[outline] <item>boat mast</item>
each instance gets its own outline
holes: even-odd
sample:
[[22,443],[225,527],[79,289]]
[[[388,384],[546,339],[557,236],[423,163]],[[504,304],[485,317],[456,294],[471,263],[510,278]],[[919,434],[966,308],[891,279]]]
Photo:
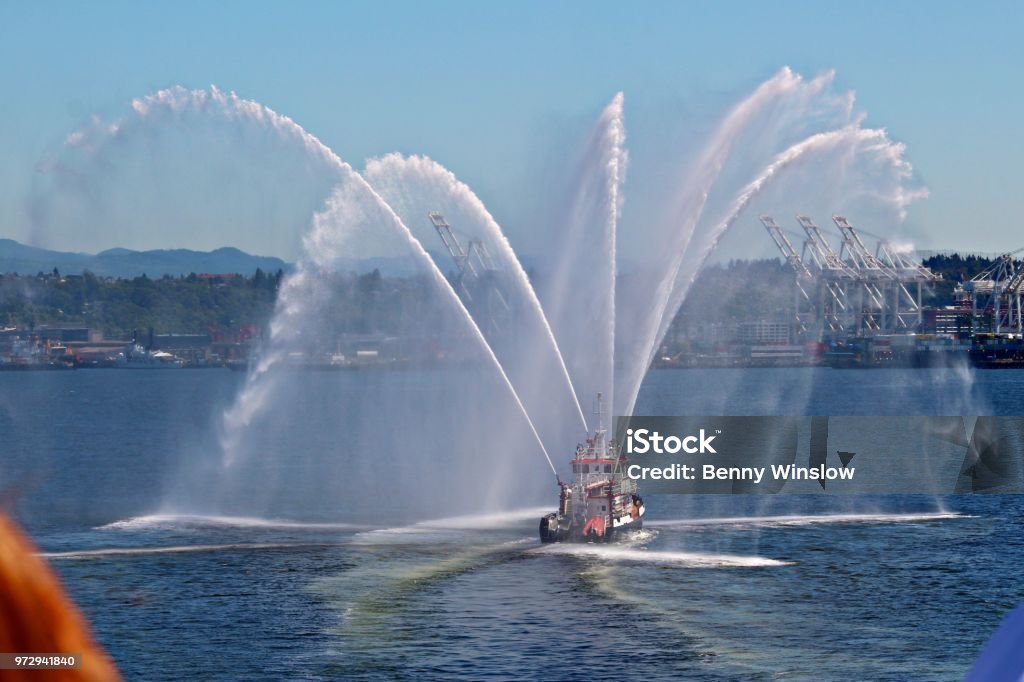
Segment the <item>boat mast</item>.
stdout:
[[608,452],[608,443],[605,437],[606,431],[603,419],[603,393],[597,392],[595,412],[597,419],[597,425],[594,438],[600,445],[598,456],[601,457],[607,456]]

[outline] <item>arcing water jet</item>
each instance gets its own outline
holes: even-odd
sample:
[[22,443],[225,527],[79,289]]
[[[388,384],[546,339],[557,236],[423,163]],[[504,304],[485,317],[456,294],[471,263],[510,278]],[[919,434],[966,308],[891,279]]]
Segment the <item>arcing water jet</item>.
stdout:
[[[364,176],[415,233],[417,226],[425,223],[424,207],[431,207],[448,217],[461,231],[486,244],[489,252],[496,254],[503,271],[511,273],[507,295],[515,296],[510,305],[526,307],[526,319],[519,319],[528,330],[537,327],[541,351],[552,355],[580,419],[583,431],[587,430],[586,420],[563,357],[544,311],[522,266],[501,228],[477,196],[451,172],[427,157],[390,154],[378,159],[369,160]],[[507,344],[503,345],[494,336],[508,334],[511,330],[496,330],[488,339],[507,371],[511,372],[517,386],[528,380],[537,381],[535,376],[517,376],[517,358],[509,357]],[[554,397],[546,390],[544,396],[548,411]],[[526,345],[532,349],[535,345],[528,335]],[[490,330],[481,320],[477,320],[479,328]],[[433,235],[426,234],[421,243]]]
[[541,297],[561,347],[566,354],[574,383],[588,399],[602,392],[610,405],[614,405],[614,381],[616,306],[615,296],[617,272],[616,246],[618,223],[622,205],[622,189],[629,157],[625,149],[624,96],[619,92],[603,111],[587,141],[573,171],[573,178],[566,197],[551,222],[550,261],[541,285]]
[[367,182],[335,153],[289,118],[251,100],[213,88],[209,92],[175,87],[132,101],[133,116],[109,125],[95,125],[69,137],[68,144],[94,153],[112,142],[122,143],[134,133],[190,116],[216,117],[238,124],[269,130],[303,149],[310,159],[323,166],[337,186],[303,240],[303,255],[281,288],[270,330],[270,339],[233,404],[223,415],[221,442],[225,469],[238,463],[243,432],[273,402],[281,372],[275,372],[294,349],[300,324],[318,315],[317,307],[328,293],[320,285],[320,279],[335,267],[339,259],[359,252],[359,248],[386,246],[389,252],[411,257],[468,334],[493,366],[553,472],[555,468],[545,446],[515,388],[483,334],[437,266],[403,222]]
[[[669,250],[667,262],[663,261],[643,281],[647,284],[653,277],[656,291],[654,305],[630,307],[643,311],[635,326],[642,332],[631,339],[623,333],[634,325],[619,326],[620,351],[624,351],[623,370],[615,379],[625,385],[625,396],[616,412],[622,414],[632,413],[640,385],[694,278],[721,239],[755,197],[771,182],[778,182],[783,172],[811,154],[842,153],[841,161],[847,169],[852,159],[866,159],[882,179],[895,189],[872,198],[892,208],[902,217],[908,204],[927,193],[902,185],[911,177],[911,167],[903,158],[904,146],[889,140],[886,131],[860,128],[862,118],[851,111],[852,95],[837,98],[828,94],[826,88],[832,77],[831,72],[802,85],[799,77],[784,69],[733,110],[723,123],[702,156],[696,174],[700,179],[695,199],[682,202],[677,234],[669,238],[677,247]],[[788,101],[786,111],[773,119],[776,137],[786,139],[787,126],[803,130],[814,121],[808,119],[812,111],[826,123],[846,119],[847,123],[837,128],[808,135],[773,156],[727,204],[722,218],[702,229],[702,217],[712,189],[741,133],[754,122],[756,114],[772,103],[778,105]],[[647,293],[632,292],[633,300],[646,300]],[[672,223],[666,223],[664,229],[672,229]]]
[[[441,330],[436,336],[449,344],[466,337],[492,370],[553,472],[557,471],[545,446],[550,423],[537,426],[538,414],[553,402],[548,382],[553,376],[564,387],[546,419],[558,425],[570,411],[587,427],[576,393],[614,395],[613,412],[630,415],[645,374],[696,273],[752,201],[807,159],[842,154],[843,170],[856,175],[851,159],[884,166],[885,191],[869,191],[870,198],[902,211],[918,194],[903,186],[910,173],[901,145],[890,142],[883,131],[863,129],[852,111],[852,96],[830,95],[831,73],[806,82],[785,68],[736,106],[723,120],[689,170],[677,196],[666,202],[666,215],[649,234],[629,233],[630,238],[650,245],[639,276],[623,287],[619,264],[623,180],[627,161],[621,92],[603,112],[580,157],[565,201],[552,221],[556,237],[549,268],[538,277],[538,297],[497,222],[467,186],[429,158],[392,155],[368,163],[366,179],[290,119],[232,93],[174,88],[132,102],[135,115],[111,125],[98,123],[69,137],[68,145],[91,153],[112,141],[122,142],[151,126],[208,116],[268,131],[302,150],[335,186],[303,240],[302,257],[280,290],[268,342],[222,422],[223,469],[237,473],[247,447],[265,446],[254,433],[275,409],[294,409],[288,398],[300,395],[305,382],[286,381],[289,358],[307,347],[317,331],[329,339],[336,330],[325,324],[336,295],[328,281],[360,256],[393,256],[410,262],[436,300],[436,322],[423,309],[411,312]],[[379,453],[389,448],[411,460],[398,483],[422,487],[422,466],[468,449],[462,458],[445,465],[481,467],[465,481],[483,490],[507,487],[502,475],[481,465],[475,449],[499,440],[511,452],[522,447],[495,437],[493,426],[477,435],[452,405],[443,424],[430,423],[450,402],[417,403],[405,386],[366,389],[378,401],[387,389],[401,411],[402,446],[387,445],[340,429],[317,446],[359,453],[351,465],[369,476]],[[506,334],[484,329],[415,233],[430,230],[426,213],[439,208],[498,255],[522,315],[515,328],[526,343],[501,345]],[[492,422],[491,394],[484,391],[460,402]],[[349,423],[359,424],[357,404],[351,398],[335,406],[335,414],[351,413]],[[417,438],[432,446],[430,462],[418,461]],[[294,462],[280,455],[280,468],[289,472]],[[449,449],[434,442],[455,433]],[[376,375],[372,383],[385,384],[390,380]]]

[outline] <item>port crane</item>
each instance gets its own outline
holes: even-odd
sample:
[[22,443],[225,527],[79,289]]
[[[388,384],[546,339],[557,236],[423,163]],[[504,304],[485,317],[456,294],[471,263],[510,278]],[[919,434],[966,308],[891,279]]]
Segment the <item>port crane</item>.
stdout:
[[[842,244],[837,254],[819,226],[807,215],[797,215],[797,221],[804,235],[802,252],[798,253],[791,240],[771,216],[763,215],[759,219],[777,248],[796,275],[795,308],[799,330],[804,333],[812,325],[821,333],[827,325],[832,333],[857,332],[881,333],[910,328],[909,322],[913,317],[918,325],[922,322],[921,296],[923,285],[941,279],[922,265],[916,263],[887,240],[880,237],[875,251],[871,252],[856,229],[844,216],[834,215],[833,220],[842,238]],[[1016,286],[1024,299],[1024,274]],[[916,296],[911,293],[910,285],[917,286]]]
[[[972,332],[990,331],[996,334],[1015,329],[1018,334],[1024,333],[1024,322],[1022,314],[1022,298],[1024,298],[1024,266],[1016,260],[1014,256],[1024,250],[1023,248],[1012,252],[1001,254],[989,268],[958,287],[954,294],[961,299],[970,298],[971,304]],[[991,324],[986,324],[982,321],[991,312]]]
[[[876,247],[876,257],[897,277],[896,281],[899,287],[897,295],[901,292],[909,304],[909,312],[916,316],[917,325],[921,325],[923,312],[922,304],[923,296],[923,288],[927,285],[940,281],[941,277],[908,256],[906,251],[898,250],[888,239],[880,238]],[[912,295],[907,286],[912,286],[916,288]],[[897,300],[897,315],[899,315],[899,301]]]
[[[825,287],[831,297],[832,304],[831,325],[833,331],[840,331],[846,328],[852,311],[850,306],[848,293],[849,285],[857,281],[857,274],[834,250],[819,228],[812,219],[805,215],[796,215],[797,221],[807,237],[804,243],[804,254],[810,253],[812,259],[818,267]],[[823,306],[823,315],[827,307]],[[856,324],[860,324],[859,317]]]
[[807,266],[782,229],[771,216],[761,215],[760,220],[786,261],[796,274],[796,293],[794,303],[795,320],[800,334],[808,330],[807,321],[814,316],[814,302],[807,290],[815,283],[815,276]]
[[468,240],[468,251],[463,249],[458,239],[452,229],[443,216],[437,212],[430,212],[428,216],[449,253],[455,262],[461,276],[468,276],[474,279],[479,279],[483,273],[496,271],[497,269],[489,252],[483,242],[478,240]]
[[435,211],[428,213],[428,217],[458,269],[457,284],[461,295],[467,307],[482,312],[492,332],[500,331],[501,326],[500,321],[511,308],[501,290],[500,281],[500,271],[482,240],[467,239],[467,248],[463,248],[457,236],[441,213]]
[[[1024,310],[1022,310],[1022,303],[1024,303],[1024,265],[1018,267],[1015,274],[1009,281],[1005,289],[1008,299],[1010,314],[1009,324],[1010,328],[1016,327],[1017,334],[1024,336]],[[1016,311],[1014,316],[1014,306]]]
[[[849,252],[856,267],[866,274],[865,283],[882,315],[882,327],[886,329],[908,329],[907,319],[913,318],[916,326],[922,323],[922,292],[924,283],[939,281],[939,277],[923,266],[915,263],[894,248],[888,240],[880,238],[874,254],[869,251],[855,228],[842,215],[834,215],[833,220],[843,236],[843,248]],[[907,284],[916,284],[916,296],[908,290]]]

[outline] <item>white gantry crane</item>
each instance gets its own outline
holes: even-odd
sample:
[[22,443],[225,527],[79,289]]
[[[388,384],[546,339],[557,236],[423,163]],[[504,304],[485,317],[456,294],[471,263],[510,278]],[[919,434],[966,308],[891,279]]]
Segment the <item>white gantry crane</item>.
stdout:
[[467,241],[467,250],[463,248],[454,232],[440,212],[430,212],[428,216],[458,269],[458,283],[459,290],[467,307],[474,307],[474,295],[483,300],[478,304],[484,306],[483,312],[492,331],[498,331],[501,326],[498,321],[511,308],[501,290],[499,278],[500,271],[483,242],[471,239]]
[[[865,287],[881,314],[881,328],[885,330],[906,330],[910,328],[907,320],[912,320],[916,327],[922,323],[922,286],[941,279],[922,265],[914,263],[911,259],[896,250],[888,240],[880,239],[874,254],[869,251],[858,233],[845,217],[834,214],[833,221],[843,236],[843,250],[850,254],[851,260],[865,276]],[[916,296],[909,291],[908,285],[916,286]]]
[[997,334],[1008,332],[1024,333],[1024,325],[1021,308],[1024,285],[1024,267],[1015,260],[1014,255],[1024,249],[1018,249],[1017,251],[1003,254],[986,270],[959,286],[955,294],[970,297],[972,316],[972,332],[987,331]]
[[798,333],[804,333],[808,331],[808,324],[819,318],[816,314],[814,301],[808,291],[816,282],[815,274],[808,268],[782,229],[771,216],[761,215],[760,220],[788,264],[794,270],[796,277],[796,289],[794,299],[794,314]]
[[476,279],[486,272],[496,270],[492,259],[483,242],[476,240],[468,240],[468,251],[464,250],[450,226],[441,214],[437,212],[430,212],[428,216],[458,268],[461,276],[468,276]]
[[[820,228],[807,215],[798,215],[797,220],[805,236],[802,252],[798,254],[792,242],[770,215],[759,219],[786,261],[796,274],[796,313],[801,332],[813,327],[820,335],[827,328],[833,333],[883,333],[909,330],[911,320],[919,326],[922,320],[922,286],[941,279],[882,238],[874,253],[869,250],[856,230],[845,217],[838,215],[832,217],[842,237],[840,252],[834,250]],[[1024,297],[1024,276],[1016,287],[1022,293],[1018,298]],[[916,286],[916,297],[910,290]]]
[[[918,326],[922,321],[923,312],[922,305],[923,289],[927,285],[940,281],[941,277],[908,255],[907,251],[897,249],[889,240],[879,239],[876,248],[876,258],[897,276],[899,285],[896,304],[897,316],[901,316],[899,309],[901,298],[898,294],[902,293],[909,305],[908,312],[915,316]],[[913,289],[913,294],[908,288]]]
[[[804,254],[809,254],[818,268],[823,281],[822,302],[822,311],[829,321],[833,331],[843,331],[854,324],[859,332],[865,320],[858,310],[853,309],[850,299],[850,288],[858,282],[858,273],[836,253],[820,229],[811,218],[805,215],[797,215],[796,220],[805,233]],[[869,329],[873,323],[872,317],[867,317]],[[826,292],[830,299],[831,307],[826,301]],[[830,306],[833,313],[828,313]]]
[[1016,330],[1016,333],[1024,338],[1024,311],[1022,311],[1022,305],[1024,297],[1024,266],[1019,266],[1015,274],[1009,281],[1004,291],[1008,299],[1009,321],[1008,328]]
[[[836,215],[832,218],[842,236],[842,241],[839,254],[840,258],[846,257],[846,261],[857,274],[858,290],[860,295],[858,308],[862,311],[865,324],[870,329],[877,331],[889,329],[890,319],[887,315],[887,299],[879,286],[882,281],[887,279],[889,275],[870,251],[866,247],[852,226],[841,216]],[[867,293],[868,301],[863,298]]]

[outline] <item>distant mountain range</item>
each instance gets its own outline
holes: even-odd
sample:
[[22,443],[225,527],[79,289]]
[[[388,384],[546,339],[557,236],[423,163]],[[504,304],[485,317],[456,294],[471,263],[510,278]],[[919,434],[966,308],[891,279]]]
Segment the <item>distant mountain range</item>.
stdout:
[[289,270],[290,264],[279,258],[251,255],[236,248],[226,247],[207,252],[184,249],[135,251],[121,248],[110,249],[94,254],[54,251],[25,245],[10,239],[0,239],[0,273],[15,273],[31,275],[41,272],[50,273],[55,267],[63,274],[79,274],[86,270],[101,276],[132,278],[145,274],[152,278],[168,275],[177,276],[192,273],[239,273],[249,275],[259,268],[267,272],[275,272],[279,269]]
[[[259,267],[265,272],[290,271],[294,265],[277,257],[251,255],[234,247],[224,247],[208,252],[183,249],[137,251],[121,248],[110,249],[94,254],[56,251],[25,245],[11,239],[0,238],[0,273],[17,273],[23,275],[34,275],[39,272],[50,273],[55,267],[63,274],[80,274],[86,270],[100,276],[131,278],[144,274],[151,278],[207,273],[216,274],[236,273],[250,275]],[[383,256],[363,259],[342,259],[337,269],[361,274],[377,269],[388,276],[409,276],[422,271],[419,261],[411,256]],[[455,264],[447,253],[430,250],[431,255],[444,273],[455,270]],[[523,266],[528,269],[535,264],[532,258],[523,258]]]

